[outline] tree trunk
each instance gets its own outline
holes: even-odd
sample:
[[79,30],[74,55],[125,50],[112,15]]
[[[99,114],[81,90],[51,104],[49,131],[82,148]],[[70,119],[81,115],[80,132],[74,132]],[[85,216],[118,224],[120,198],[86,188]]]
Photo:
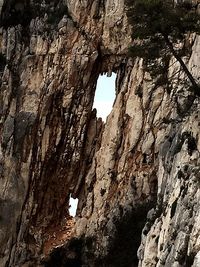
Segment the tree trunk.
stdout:
[[200,88],[198,84],[196,82],[190,71],[188,69],[186,65],[183,61],[181,57],[177,54],[173,47],[173,45],[170,41],[167,35],[165,34],[163,34],[164,39],[171,52],[173,55],[177,60],[180,64],[185,74],[186,74],[192,85],[192,86],[191,90],[196,94],[194,95],[200,96]]

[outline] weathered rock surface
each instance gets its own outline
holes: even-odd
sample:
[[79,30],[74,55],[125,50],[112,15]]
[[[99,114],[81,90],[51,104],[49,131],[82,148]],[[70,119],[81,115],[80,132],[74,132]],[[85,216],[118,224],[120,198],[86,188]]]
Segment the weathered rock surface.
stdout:
[[[199,126],[200,122],[199,99],[195,99],[181,81],[186,79],[181,71],[178,63],[171,59],[167,75],[169,80],[173,77],[172,86],[161,86],[144,71],[142,59],[129,59],[127,53],[131,40],[123,0],[47,1],[9,1],[2,1],[1,19],[0,60],[1,87],[0,96],[0,132],[1,136],[0,161],[0,267],[59,266],[121,266],[128,267],[171,266],[175,267],[188,266],[198,267],[200,263],[200,198],[199,153],[200,147]],[[98,76],[103,72],[107,72],[109,76],[113,71],[117,73],[115,102],[111,113],[104,124],[101,119],[96,118],[96,110],[91,110]],[[200,66],[200,36],[190,36],[191,55],[185,59],[195,78],[199,80]],[[70,194],[79,198],[77,216],[73,220],[68,213]]]

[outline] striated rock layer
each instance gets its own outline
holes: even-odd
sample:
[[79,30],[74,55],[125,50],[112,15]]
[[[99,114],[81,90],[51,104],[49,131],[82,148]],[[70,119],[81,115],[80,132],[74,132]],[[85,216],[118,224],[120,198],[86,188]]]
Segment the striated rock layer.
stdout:
[[[162,86],[144,70],[142,59],[132,59],[128,57],[128,48],[131,43],[130,33],[123,0],[43,1],[0,0],[1,18],[0,63],[1,86],[0,95],[0,132],[1,136],[0,159],[0,267],[15,267],[112,266],[136,267],[171,266],[176,267],[189,266],[200,267],[200,198],[199,154],[200,146],[199,127],[200,121],[199,102],[181,81],[187,79],[181,71],[178,63],[172,58],[169,63],[167,78],[173,82]],[[105,124],[96,117],[96,111],[92,107],[98,76],[103,72],[109,75],[113,72],[117,72],[116,89],[116,97],[112,111]],[[187,43],[191,48],[190,56],[184,59],[195,78],[199,79],[200,67],[200,37],[194,35],[187,38]],[[68,212],[70,195],[79,199],[77,215],[74,219],[70,217]]]

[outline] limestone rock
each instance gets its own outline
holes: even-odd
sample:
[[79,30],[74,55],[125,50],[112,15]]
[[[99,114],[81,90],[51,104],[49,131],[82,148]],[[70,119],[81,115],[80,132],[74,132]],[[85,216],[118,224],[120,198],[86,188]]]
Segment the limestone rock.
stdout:
[[[156,87],[156,82],[144,69],[142,59],[129,58],[127,52],[132,42],[123,0],[91,0],[77,1],[73,0],[16,1],[6,0],[0,2],[1,17],[0,44],[0,52],[5,60],[0,67],[1,84],[0,95],[0,234],[0,267],[32,267],[94,266],[119,267],[189,266],[198,267],[200,263],[200,183],[199,166],[200,136],[199,132],[200,116],[200,102],[198,98],[194,99],[189,91],[179,83],[180,79],[186,79],[177,62],[172,57],[169,65],[167,78],[174,77],[171,91],[165,85]],[[112,111],[104,124],[92,108],[98,76],[102,73],[110,74],[117,72],[116,89],[116,97]],[[191,46],[191,54],[187,64],[195,78],[199,80],[200,66],[200,37],[192,34],[188,39]],[[69,215],[69,201],[70,195],[79,199],[77,214],[73,220]]]

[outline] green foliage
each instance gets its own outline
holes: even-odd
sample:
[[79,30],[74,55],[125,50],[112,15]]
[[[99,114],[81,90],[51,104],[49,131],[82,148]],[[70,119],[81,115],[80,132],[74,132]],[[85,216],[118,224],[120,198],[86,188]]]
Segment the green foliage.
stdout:
[[[132,36],[134,41],[133,45],[130,49],[129,54],[133,57],[142,57],[147,67],[151,67],[146,69],[155,77],[163,72],[162,71],[166,72],[166,59],[168,60],[170,54],[172,54],[179,62],[183,70],[192,84],[195,94],[200,95],[199,87],[185,64],[181,58],[181,56],[185,56],[189,50],[180,45],[175,48],[174,44],[180,44],[184,39],[187,33],[192,32],[200,33],[200,18],[194,6],[188,2],[178,4],[174,4],[174,1],[170,0],[165,1],[161,0],[126,0],[127,14],[129,21],[132,26]],[[159,67],[154,67],[159,58],[163,60],[159,62]]]
[[64,1],[60,0],[61,1],[46,1],[46,5],[45,6],[41,5],[41,1],[36,0],[31,2],[27,0],[23,1],[24,0],[18,0],[21,5],[21,9],[17,9],[16,6],[16,1],[11,1],[11,3],[7,4],[5,3],[2,9],[2,14],[0,20],[0,26],[2,26],[6,28],[20,24],[24,27],[27,27],[32,19],[34,19],[37,17],[44,17],[46,13],[48,16],[48,21],[46,21],[50,24],[58,24],[59,22],[65,14],[68,14],[68,10],[67,6]]
[[[163,48],[165,45],[162,39],[161,41],[160,38],[156,36],[152,36],[148,38],[150,39],[144,39],[143,41],[139,40],[139,41],[134,43],[134,47],[133,45],[130,49],[130,52],[132,56],[137,56],[145,58],[148,58],[149,60],[153,60],[160,57],[161,56],[161,52]],[[155,48],[156,46],[156,50]]]
[[200,32],[199,18],[198,14],[194,10],[192,5],[186,4],[180,4],[174,5],[174,1],[152,0],[127,0],[127,5],[128,7],[127,14],[130,22],[133,26],[133,38],[145,39],[154,36],[160,37],[165,34],[176,40],[184,38],[184,34],[188,32]]

